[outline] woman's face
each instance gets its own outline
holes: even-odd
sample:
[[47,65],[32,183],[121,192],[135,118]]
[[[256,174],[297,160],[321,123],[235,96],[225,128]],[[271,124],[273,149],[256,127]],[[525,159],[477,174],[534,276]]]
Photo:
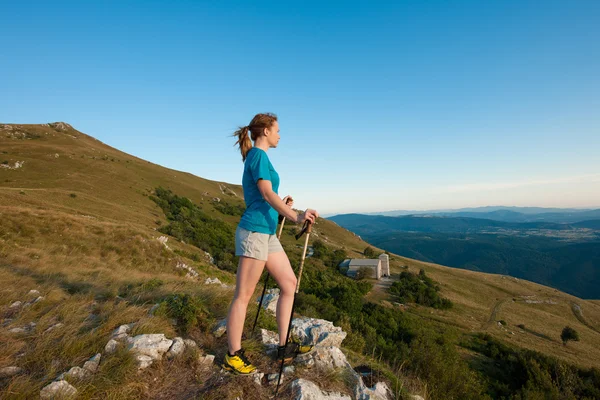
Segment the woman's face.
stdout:
[[280,140],[279,127],[278,121],[274,121],[273,125],[269,128],[266,130],[265,135],[268,141],[269,147],[273,148],[277,147],[279,140]]

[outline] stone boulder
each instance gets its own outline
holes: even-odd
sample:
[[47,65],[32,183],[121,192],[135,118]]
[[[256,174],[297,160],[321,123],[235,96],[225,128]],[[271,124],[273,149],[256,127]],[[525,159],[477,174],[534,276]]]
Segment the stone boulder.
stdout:
[[[275,315],[276,311],[277,303],[279,298],[280,290],[276,288],[272,288],[267,290],[264,297],[263,301],[262,306],[265,310]],[[260,303],[260,296],[257,303],[261,304]]]
[[92,373],[96,372],[99,366],[101,358],[101,353],[97,353],[97,354],[84,363],[83,368],[87,370]]
[[75,397],[77,393],[77,389],[64,380],[58,380],[60,381],[55,381],[44,387],[40,392],[40,399],[44,400],[48,400],[69,399]]
[[186,346],[184,341],[183,338],[179,337],[175,337],[171,346],[167,352],[167,357],[168,359],[172,359],[180,355],[184,352]]
[[295,400],[351,400],[351,397],[347,395],[334,392],[332,393],[326,393],[321,390],[316,384],[310,381],[303,379],[297,379],[292,382],[291,387],[293,398]]
[[315,367],[323,371],[327,371],[339,368],[351,368],[343,352],[338,347],[330,346],[325,347],[321,346],[317,346],[309,353],[296,356],[295,362],[300,365],[307,367]]
[[15,366],[10,366],[8,367],[0,368],[0,378],[9,378],[23,372],[22,368]]
[[340,347],[347,334],[339,327],[335,327],[332,322],[326,320],[304,317],[294,319],[292,323],[292,334],[296,336],[303,343],[312,344],[316,346],[329,346]]
[[153,360],[158,360],[162,359],[163,354],[168,351],[173,343],[173,340],[167,339],[164,334],[142,334],[128,339],[128,349],[136,354],[149,356]]

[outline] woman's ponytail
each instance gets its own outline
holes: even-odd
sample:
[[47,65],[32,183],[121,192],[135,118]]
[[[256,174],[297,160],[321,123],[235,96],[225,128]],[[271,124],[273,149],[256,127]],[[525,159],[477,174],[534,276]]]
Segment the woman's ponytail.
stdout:
[[247,154],[253,145],[249,136],[249,127],[247,126],[241,128],[235,132],[233,136],[237,136],[238,139],[235,145],[239,145],[239,149],[240,149],[243,161],[245,161]]

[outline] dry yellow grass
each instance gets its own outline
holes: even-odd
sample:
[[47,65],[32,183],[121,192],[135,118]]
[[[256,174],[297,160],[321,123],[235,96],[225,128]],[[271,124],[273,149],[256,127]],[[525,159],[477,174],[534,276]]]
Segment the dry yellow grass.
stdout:
[[[215,319],[225,317],[232,292],[201,284],[206,277],[216,277],[231,285],[236,277],[212,266],[199,249],[171,238],[168,243],[171,249],[199,255],[199,261],[181,257],[158,242],[156,227],[167,222],[163,212],[149,197],[157,186],[169,188],[176,194],[187,197],[209,214],[216,212],[211,198],[217,197],[232,204],[242,204],[240,186],[210,181],[185,173],[168,169],[123,153],[73,129],[63,131],[41,125],[15,126],[8,132],[0,123],[0,149],[6,162],[25,161],[24,167],[14,170],[0,169],[0,314],[5,323],[0,328],[0,367],[19,364],[26,372],[6,382],[0,382],[0,398],[35,398],[41,387],[72,366],[79,365],[102,349],[113,329],[124,323],[139,322],[134,333],[162,332],[173,338],[176,330],[166,318],[148,316],[147,310],[157,301],[172,293],[187,293],[201,298]],[[582,366],[597,366],[600,359],[600,333],[591,328],[600,329],[600,301],[585,301],[537,284],[414,261],[393,255],[391,259],[392,272],[397,275],[405,264],[414,272],[422,268],[442,286],[442,294],[454,302],[454,308],[445,312],[409,305],[408,311],[458,328],[463,332],[486,332],[521,347],[537,350]],[[219,375],[211,375],[191,357],[157,364],[142,375],[132,373],[133,364],[128,353],[120,352],[104,360],[100,374],[78,386],[82,398],[125,399],[150,398],[213,398],[241,390],[246,400],[251,386],[242,379],[222,380]],[[369,244],[330,221],[320,219],[314,228],[313,239],[322,239],[330,248],[344,248],[350,257],[362,257],[362,252]],[[224,353],[225,339],[216,339],[202,330],[196,328],[189,333],[207,352]],[[45,299],[18,314],[7,307],[14,301],[26,301],[30,289],[39,290]],[[579,331],[582,341],[563,346],[558,337],[564,325],[570,325]],[[35,333],[25,335],[9,334],[7,329],[29,323],[38,323]],[[181,260],[199,272],[200,281],[189,280],[176,266]],[[384,289],[375,288],[368,298],[396,307]],[[408,389],[426,392],[417,377],[401,377],[402,372],[396,371]],[[296,249],[297,242],[287,233],[282,240],[287,249]],[[576,318],[572,308],[574,302],[581,307],[586,325]],[[525,296],[535,296],[535,300],[552,300],[558,304],[530,304]],[[343,389],[343,379],[331,379],[329,389]],[[59,322],[64,323],[64,329],[43,333],[47,328]],[[8,133],[26,132],[33,139],[18,139]],[[508,323],[507,329],[500,329],[495,322],[502,319]],[[298,376],[311,377],[312,371],[298,371]],[[219,215],[234,224],[237,217]],[[256,309],[254,304],[247,314],[251,320]],[[270,390],[266,389],[255,397],[267,396]],[[524,324],[528,331],[520,332],[519,324]],[[357,357],[356,362],[375,362]]]

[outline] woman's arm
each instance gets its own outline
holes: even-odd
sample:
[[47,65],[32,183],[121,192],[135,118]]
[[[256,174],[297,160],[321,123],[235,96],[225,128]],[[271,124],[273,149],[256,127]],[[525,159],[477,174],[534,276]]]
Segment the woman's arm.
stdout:
[[260,179],[257,183],[258,189],[262,196],[279,214],[296,223],[300,223],[300,217],[294,210],[284,203],[284,202],[272,189],[272,185],[271,181],[264,179]]

